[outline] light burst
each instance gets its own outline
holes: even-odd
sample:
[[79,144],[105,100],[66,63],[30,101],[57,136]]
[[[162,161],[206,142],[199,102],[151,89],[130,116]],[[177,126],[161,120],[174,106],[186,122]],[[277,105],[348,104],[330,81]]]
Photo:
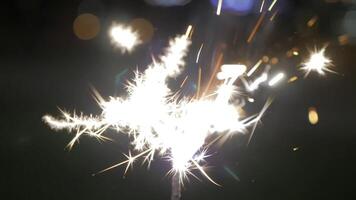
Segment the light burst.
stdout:
[[132,140],[132,146],[137,155],[125,155],[127,160],[103,170],[100,173],[118,166],[126,164],[126,170],[137,158],[144,157],[144,161],[151,162],[156,154],[168,158],[172,164],[171,173],[178,175],[181,183],[188,173],[194,175],[191,171],[195,169],[212,182],[218,185],[204,170],[206,154],[209,143],[208,138],[219,137],[236,133],[246,133],[248,127],[255,125],[262,115],[243,118],[240,113],[242,105],[234,105],[232,99],[236,97],[236,88],[233,83],[246,72],[246,65],[224,65],[218,77],[222,82],[213,94],[199,98],[178,97],[167,85],[168,80],[179,75],[184,65],[184,58],[190,45],[189,34],[185,34],[170,41],[169,46],[164,54],[156,61],[149,65],[144,72],[136,72],[134,79],[127,84],[127,97],[110,97],[109,100],[105,100],[97,94],[97,101],[102,110],[101,114],[97,116],[89,115],[90,116],[72,114],[62,111],[62,117],[58,119],[46,114],[43,119],[49,126],[55,130],[65,129],[70,132],[74,132],[75,136],[68,145],[70,149],[82,135],[87,135],[102,139],[109,139],[104,136],[104,131],[110,128],[127,134]]
[[307,61],[301,64],[304,66],[300,68],[305,71],[305,76],[308,76],[310,72],[314,71],[320,74],[320,75],[324,75],[326,71],[327,72],[335,72],[330,69],[330,66],[332,66],[332,60],[325,56],[325,50],[326,48],[325,47],[320,50],[315,49],[311,54]]

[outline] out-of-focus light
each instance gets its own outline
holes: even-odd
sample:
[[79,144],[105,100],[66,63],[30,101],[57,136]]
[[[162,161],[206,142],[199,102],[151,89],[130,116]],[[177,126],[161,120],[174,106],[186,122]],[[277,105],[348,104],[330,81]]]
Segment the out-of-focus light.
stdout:
[[310,107],[309,109],[308,116],[309,122],[313,125],[317,124],[319,120],[319,117],[317,111],[315,107]]
[[340,45],[345,45],[349,43],[349,36],[346,34],[342,35],[341,34],[338,38],[338,41]]
[[94,15],[89,13],[85,13],[76,17],[73,24],[73,30],[75,34],[79,39],[84,40],[88,40],[92,39],[99,33],[100,29],[100,22],[97,16]]
[[291,77],[288,81],[288,83],[290,83],[295,81],[299,78],[296,76]]
[[142,43],[145,43],[150,42],[154,34],[154,28],[150,21],[147,20],[142,18],[135,18],[137,19],[133,19],[130,23],[130,27],[131,26],[133,30],[137,32]]
[[283,74],[285,73],[279,73],[271,79],[268,83],[269,86],[274,86],[283,79],[285,75]]
[[262,60],[264,63],[268,63],[269,59],[269,57],[268,56],[264,56],[263,55]]
[[274,58],[271,58],[270,63],[273,65],[277,64],[279,61],[280,60],[276,57],[272,57]]
[[[221,10],[224,11],[224,10],[226,11],[235,12],[241,14],[247,13],[252,9],[254,2],[254,0],[210,0],[211,4],[215,7],[217,8],[217,10],[216,14],[219,15],[220,15]],[[221,2],[221,7],[219,7],[219,6]]]
[[309,27],[313,27],[317,21],[318,20],[318,16],[313,16],[309,21],[308,19],[307,26]]
[[134,48],[136,46],[141,43],[142,43],[137,32],[136,32],[130,27],[129,27],[122,25],[113,25],[111,29],[110,30],[110,35],[112,39],[113,44],[120,48],[123,53],[127,52],[131,52]]
[[172,6],[182,6],[187,4],[192,0],[145,0],[146,3],[157,6],[163,6],[167,7]]

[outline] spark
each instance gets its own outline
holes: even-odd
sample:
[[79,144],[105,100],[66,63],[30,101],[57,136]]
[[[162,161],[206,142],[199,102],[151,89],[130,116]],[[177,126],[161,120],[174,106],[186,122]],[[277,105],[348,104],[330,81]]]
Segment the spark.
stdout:
[[261,6],[260,9],[260,13],[262,13],[265,1],[266,0],[262,0]]
[[254,37],[257,31],[261,25],[263,20],[265,16],[265,12],[261,14],[257,22],[249,36],[247,40],[248,43],[250,43]]
[[271,11],[273,8],[277,1],[278,0],[273,0],[273,1],[268,9],[268,11]]
[[284,73],[279,73],[273,77],[269,82],[268,84],[269,86],[273,86],[275,85],[283,79],[285,75]]
[[292,77],[288,80],[288,83],[291,83],[299,79],[298,78],[297,76],[294,76]]
[[182,88],[186,82],[188,78],[188,75],[187,75],[182,82],[180,86],[180,88]]
[[250,91],[254,91],[254,90],[258,89],[259,85],[264,82],[267,81],[268,77],[268,74],[267,73],[263,73],[260,77],[256,78],[254,82],[250,85],[246,84],[247,85],[247,89]]
[[318,112],[317,111],[315,107],[310,107],[309,109],[308,116],[309,122],[313,125],[317,124],[319,120]]
[[320,74],[320,75],[324,75],[326,71],[336,73],[329,68],[331,65],[332,67],[332,61],[328,58],[325,55],[325,47],[320,50],[315,49],[313,53],[312,51],[311,54],[309,58],[306,62],[302,63],[303,67],[300,68],[305,71],[305,78],[310,72],[314,71]]
[[262,60],[259,60],[254,66],[247,74],[248,77],[250,77],[258,68],[262,63]]
[[113,25],[110,31],[110,35],[112,39],[112,43],[116,46],[119,47],[122,52],[123,53],[127,52],[131,52],[136,46],[142,43],[142,42],[139,38],[139,37],[138,33],[134,31],[131,27],[122,25]]
[[145,156],[145,160],[150,163],[156,155],[169,158],[172,165],[171,172],[179,175],[181,181],[196,168],[201,174],[214,184],[218,185],[204,170],[200,163],[206,158],[206,149],[209,144],[207,138],[214,137],[228,136],[237,133],[245,133],[250,126],[255,126],[265,109],[257,116],[253,116],[243,119],[240,114],[241,106],[233,104],[231,100],[236,97],[236,88],[233,83],[246,72],[246,65],[223,65],[219,73],[222,82],[210,97],[192,98],[179,98],[168,86],[168,81],[181,73],[184,65],[184,60],[191,42],[189,37],[189,30],[186,35],[178,36],[169,42],[169,46],[164,54],[156,61],[149,65],[144,72],[136,72],[134,79],[128,83],[126,97],[110,97],[107,101],[97,93],[96,98],[102,111],[98,116],[88,115],[90,116],[71,114],[62,111],[62,118],[55,118],[47,114],[42,118],[53,130],[66,130],[76,134],[69,144],[71,149],[81,136],[86,135],[106,140],[104,133],[108,128],[127,134],[132,141],[133,150],[139,154],[132,156],[131,151],[125,156],[127,160],[100,171],[101,173],[119,166],[126,164],[125,174],[131,165],[139,158]]
[[200,55],[203,47],[204,45],[204,44],[203,42],[199,49],[198,54],[197,52],[196,63],[200,62],[199,61]]
[[218,0],[218,3],[216,13],[218,16],[221,14],[221,11],[223,0]]

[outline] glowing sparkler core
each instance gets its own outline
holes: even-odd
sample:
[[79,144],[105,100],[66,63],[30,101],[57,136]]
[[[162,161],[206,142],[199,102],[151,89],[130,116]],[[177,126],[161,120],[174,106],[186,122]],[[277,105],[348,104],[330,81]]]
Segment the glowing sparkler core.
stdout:
[[137,72],[135,78],[127,86],[128,97],[112,97],[107,101],[97,95],[98,102],[103,111],[100,116],[94,116],[72,115],[62,111],[62,119],[56,119],[48,115],[44,116],[43,120],[54,130],[60,130],[65,129],[71,132],[75,131],[76,135],[68,145],[71,149],[81,135],[87,135],[102,139],[107,139],[102,135],[106,129],[111,128],[129,135],[132,139],[132,144],[135,150],[141,152],[135,156],[126,155],[127,160],[102,171],[124,164],[131,165],[137,157],[146,156],[145,160],[149,163],[153,158],[156,152],[162,156],[168,157],[172,163],[172,173],[179,173],[180,181],[193,169],[198,169],[207,179],[216,184],[206,173],[200,164],[205,157],[207,137],[216,134],[245,133],[247,127],[258,121],[259,117],[251,117],[241,120],[239,105],[232,104],[230,100],[234,97],[236,90],[233,82],[247,70],[245,65],[227,65],[222,67],[221,77],[223,81],[213,96],[196,99],[185,98],[178,100],[176,96],[167,86],[168,79],[179,75],[184,64],[183,59],[191,42],[187,34],[177,37],[169,43],[169,47],[164,55],[160,57],[158,62],[152,63],[143,73]]
[[326,74],[325,73],[325,71],[332,72],[334,72],[328,67],[332,66],[332,61],[328,58],[325,55],[325,48],[322,48],[320,51],[319,51],[315,49],[314,53],[313,51],[310,57],[307,61],[303,63],[303,67],[301,69],[305,71],[306,72],[305,76],[306,76],[312,71],[314,71],[322,75]]
[[142,43],[142,42],[139,38],[139,36],[137,32],[133,31],[131,27],[120,25],[115,25],[111,28],[110,33],[110,35],[114,44],[121,49],[122,53],[129,52],[130,52],[138,45]]

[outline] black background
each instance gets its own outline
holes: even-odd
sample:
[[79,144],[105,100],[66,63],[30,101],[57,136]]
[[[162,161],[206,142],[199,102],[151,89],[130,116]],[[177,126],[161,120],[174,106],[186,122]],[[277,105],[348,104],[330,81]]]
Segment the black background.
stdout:
[[[0,124],[1,159],[0,163],[1,199],[168,199],[170,195],[170,178],[164,175],[170,168],[169,163],[157,158],[149,170],[137,162],[123,179],[124,166],[96,176],[90,175],[123,159],[122,152],[128,152],[128,139],[124,136],[119,136],[109,131],[108,136],[114,138],[115,142],[101,143],[94,139],[85,137],[70,152],[64,148],[72,136],[63,132],[57,133],[51,130],[42,122],[41,117],[47,113],[58,114],[57,106],[71,111],[75,109],[87,113],[100,113],[99,109],[91,96],[90,85],[94,86],[105,97],[123,91],[115,85],[115,75],[126,68],[143,69],[150,61],[151,53],[157,55],[167,43],[168,38],[183,32],[188,24],[194,24],[197,30],[193,39],[197,40],[187,61],[189,65],[193,65],[195,53],[203,40],[210,45],[212,51],[214,44],[227,43],[225,61],[232,61],[236,58],[256,60],[265,53],[282,57],[288,49],[296,45],[307,55],[307,48],[330,42],[327,52],[332,58],[338,75],[328,73],[326,77],[315,75],[273,89],[263,88],[255,108],[248,108],[256,111],[261,108],[267,96],[275,96],[275,100],[258,127],[250,145],[246,147],[247,136],[235,136],[222,147],[210,150],[215,155],[208,159],[212,168],[207,172],[224,187],[218,187],[203,178],[202,183],[191,177],[183,192],[183,199],[333,199],[352,199],[355,186],[355,147],[356,143],[355,120],[355,46],[351,44],[341,46],[337,44],[338,31],[333,24],[344,15],[348,8],[344,3],[327,4],[322,1],[287,1],[289,5],[282,9],[268,35],[260,31],[251,45],[244,43],[258,16],[256,12],[243,17],[226,13],[218,19],[214,14],[214,9],[208,1],[194,0],[185,6],[167,8],[150,6],[141,1],[101,0],[84,7],[80,0],[47,1],[43,0],[15,0],[1,3],[0,32]],[[152,42],[139,47],[133,54],[123,56],[111,46],[107,31],[113,20],[125,22],[136,17],[142,17],[150,20],[156,29]],[[75,17],[82,12],[91,12],[100,17],[101,31],[95,39],[87,41],[80,40],[74,35],[72,27]],[[308,122],[307,114],[309,106],[316,106],[321,120],[314,126]],[[304,26],[313,15],[319,15],[317,27],[311,30]],[[241,39],[237,46],[230,45],[236,30]],[[240,178],[236,181],[226,170],[227,166]],[[204,60],[210,60],[211,52],[205,49]],[[291,69],[299,60],[288,61]]]

